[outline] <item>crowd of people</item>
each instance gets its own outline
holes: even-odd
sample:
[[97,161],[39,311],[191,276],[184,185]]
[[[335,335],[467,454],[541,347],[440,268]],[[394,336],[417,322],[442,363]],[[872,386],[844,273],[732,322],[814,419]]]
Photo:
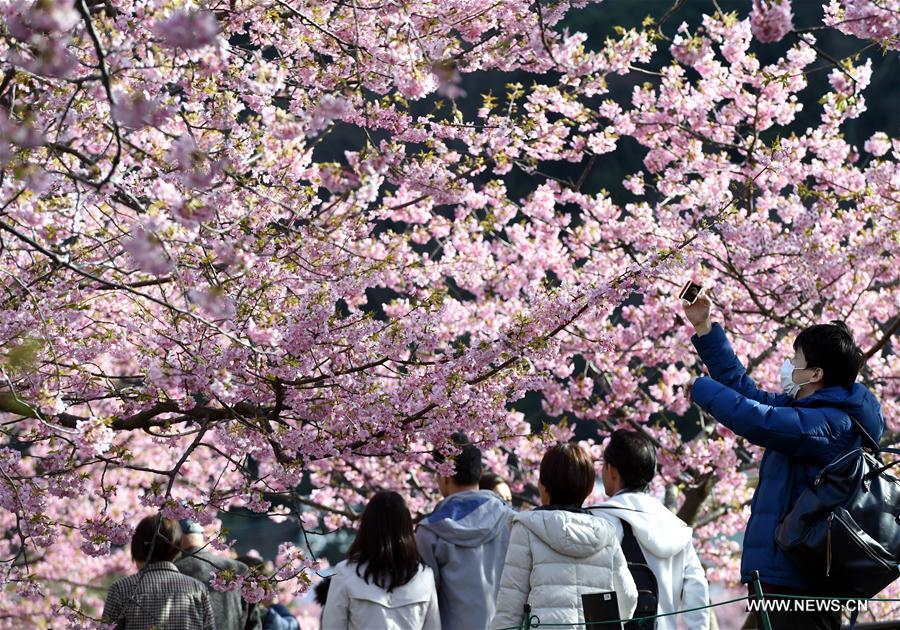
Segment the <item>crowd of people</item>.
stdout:
[[271,600],[252,604],[245,601],[238,590],[224,591],[210,587],[215,575],[245,575],[251,570],[264,571],[263,560],[253,556],[243,556],[235,560],[212,552],[204,539],[201,524],[188,520],[177,521],[153,515],[140,520],[131,540],[131,555],[138,569],[137,573],[118,579],[109,587],[102,618],[118,630],[299,630],[299,621],[283,606]]
[[[317,587],[323,630],[459,630],[516,628],[532,617],[544,624],[583,626],[599,594],[619,619],[656,618],[641,628],[706,630],[710,625],[708,583],[692,541],[692,529],[648,492],[658,469],[654,441],[642,430],[618,429],[606,441],[600,466],[577,443],[556,443],[545,452],[537,472],[540,505],[531,510],[514,510],[509,484],[493,473],[484,474],[481,450],[461,434],[454,435],[453,474],[434,480],[443,498],[416,526],[402,495],[384,490],[372,496],[361,515],[354,541],[328,581]],[[839,322],[808,327],[794,341],[794,356],[784,362],[781,373],[783,393],[771,394],[757,389],[731,347],[721,326],[710,322],[710,300],[703,295],[684,309],[696,332],[692,340],[711,376],[696,379],[690,392],[694,402],[734,432],[765,448],[744,542],[741,579],[747,583],[759,571],[763,592],[793,595],[815,595],[801,567],[794,566],[773,542],[778,522],[822,467],[838,454],[860,445],[850,414],[878,440],[885,427],[876,398],[856,380],[863,356],[846,326]],[[201,527],[191,522],[178,523],[158,517],[147,517],[137,526],[130,550],[140,572],[117,580],[109,590],[103,617],[123,630],[199,628],[296,630],[297,622],[280,605],[248,605],[235,592],[224,593],[206,588],[214,571],[246,572],[258,559],[228,560],[205,550]],[[784,608],[772,613],[772,628],[840,628],[840,611]],[[599,477],[609,499],[600,505],[584,506]],[[757,627],[756,615],[749,615],[745,628]]]
[[[656,470],[656,450],[651,440],[640,431],[620,429],[614,433],[606,446],[600,474],[610,501],[596,507],[583,504],[594,488],[598,473],[588,451],[575,443],[557,443],[544,454],[537,477],[541,507],[517,512],[496,488],[509,485],[492,476],[482,481],[481,450],[460,435],[453,436],[461,450],[454,460],[454,475],[437,477],[436,482],[444,499],[414,528],[405,500],[395,492],[378,492],[366,507],[347,559],[336,566],[322,617],[322,630],[396,628],[468,630],[474,628],[518,628],[526,616],[538,618],[542,624],[584,624],[583,594],[614,593],[619,619],[632,619],[639,605],[639,593],[631,566],[644,563],[655,576],[653,597],[654,613],[673,613],[685,607],[702,607],[708,603],[708,588],[703,569],[691,543],[692,530],[647,492]],[[688,616],[689,627],[701,630],[710,627],[706,610]],[[650,560],[639,562],[622,551],[630,537]],[[656,628],[675,628],[674,617],[662,617]]]

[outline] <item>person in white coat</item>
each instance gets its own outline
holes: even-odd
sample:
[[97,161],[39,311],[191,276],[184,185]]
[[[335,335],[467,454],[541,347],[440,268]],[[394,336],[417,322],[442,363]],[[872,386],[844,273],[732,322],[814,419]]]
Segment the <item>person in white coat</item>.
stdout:
[[496,611],[490,627],[496,630],[518,626],[524,619],[527,603],[530,614],[542,624],[585,624],[582,594],[616,591],[621,619],[631,618],[637,599],[637,591],[612,525],[587,513],[581,506],[593,488],[596,476],[589,453],[576,444],[560,443],[547,450],[540,465],[539,484],[542,507],[512,516],[510,542],[502,575]]
[[356,538],[350,548],[346,560],[338,564],[330,586],[321,624],[323,630],[441,630],[441,625],[433,571],[423,564],[416,546],[411,516],[403,498],[395,492],[383,491],[374,495],[363,512]]
[[[709,605],[708,585],[703,568],[692,544],[692,529],[655,498],[646,493],[656,472],[656,451],[652,442],[639,431],[621,429],[614,432],[605,448],[601,477],[609,500],[591,510],[593,514],[610,521],[616,529],[617,538],[621,543],[624,533],[622,521],[628,523],[650,569],[656,577],[658,588],[658,615]],[[684,627],[694,630],[707,630],[709,626],[709,609],[680,614]],[[678,615],[658,617],[656,624],[656,630],[675,630],[678,626]]]

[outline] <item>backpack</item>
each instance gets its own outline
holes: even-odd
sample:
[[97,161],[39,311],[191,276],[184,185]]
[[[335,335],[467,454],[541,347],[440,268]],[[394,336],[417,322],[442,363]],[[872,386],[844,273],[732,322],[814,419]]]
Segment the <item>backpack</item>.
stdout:
[[853,426],[860,432],[867,447],[859,447],[837,458],[824,468],[809,488],[804,491],[776,529],[776,542],[790,560],[802,569],[818,596],[872,598],[900,576],[900,480],[888,472],[899,460],[885,464],[880,457],[881,453],[900,454],[898,449],[882,448],[851,415]]
[[[619,521],[623,529],[623,538],[621,542],[621,547],[638,592],[637,605],[632,618],[655,617],[658,612],[658,606],[659,590],[656,576],[647,564],[646,558],[633,532],[631,524],[620,517]],[[655,620],[647,620],[642,622],[632,621],[624,624],[625,630],[651,630],[657,626]],[[609,509],[637,511],[623,506],[610,506],[601,504],[593,506],[587,509]]]
[[[624,532],[621,546],[638,593],[637,604],[633,617],[637,618],[648,617],[655,617],[658,611],[658,601],[659,591],[656,576],[650,568],[633,532],[630,523],[620,519]],[[625,624],[625,630],[651,630],[656,627],[655,619],[642,621],[631,621]]]

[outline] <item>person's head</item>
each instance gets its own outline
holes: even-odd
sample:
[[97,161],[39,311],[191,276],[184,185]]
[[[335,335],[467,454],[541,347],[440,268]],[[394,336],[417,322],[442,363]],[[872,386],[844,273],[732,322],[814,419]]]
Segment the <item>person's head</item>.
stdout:
[[131,555],[136,564],[141,567],[150,562],[169,562],[175,560],[180,552],[181,530],[176,520],[164,518],[157,514],[146,517],[140,521],[136,528],[131,541]]
[[506,503],[512,503],[512,498],[511,489],[504,479],[495,473],[490,472],[483,475],[479,481],[479,489],[492,491],[502,498]]
[[203,547],[204,543],[204,534],[203,527],[197,522],[187,519],[182,519],[179,523],[182,535],[181,542],[181,546],[184,551]]
[[593,489],[596,476],[592,460],[589,453],[576,443],[557,443],[546,452],[541,462],[539,472],[539,490],[543,504],[580,507]]
[[[402,496],[392,491],[380,491],[373,496],[362,514],[356,536],[347,554],[347,560],[357,564],[357,573],[367,582],[389,591],[410,581],[418,572],[421,562],[415,539],[411,515]],[[359,573],[364,564],[364,573]]]
[[[456,433],[451,438],[455,445],[461,448],[460,452],[453,458],[454,464],[454,476],[438,476],[438,486],[442,496],[446,497],[459,492],[470,490],[477,490],[482,472],[482,455],[479,448],[471,444],[466,436],[461,433]],[[441,453],[435,453],[435,459],[440,462],[444,461]]]
[[619,429],[614,432],[604,450],[601,476],[607,496],[611,496],[624,489],[640,492],[647,490],[656,473],[657,459],[655,445],[643,434],[635,430]]
[[843,321],[834,320],[829,324],[820,324],[806,328],[798,335],[793,344],[794,354],[793,358],[784,362],[781,369],[781,381],[785,393],[796,398],[806,397],[825,387],[840,386],[848,389],[852,387],[863,364],[864,356],[862,350],[857,346],[849,329]]

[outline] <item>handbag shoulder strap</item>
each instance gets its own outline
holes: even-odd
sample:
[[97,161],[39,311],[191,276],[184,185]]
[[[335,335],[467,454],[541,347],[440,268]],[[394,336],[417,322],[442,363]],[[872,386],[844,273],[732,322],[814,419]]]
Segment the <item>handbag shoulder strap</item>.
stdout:
[[863,442],[868,442],[869,446],[874,452],[876,456],[886,453],[897,455],[900,455],[900,449],[888,447],[882,447],[866,430],[854,415],[847,413],[854,427],[861,435],[863,439]]
[[[631,524],[625,519],[618,517],[619,522],[623,530],[623,538],[621,542],[621,547],[625,556],[627,561],[631,563],[646,564],[646,558],[638,543],[633,531]],[[598,509],[623,510],[638,513],[645,513],[644,511],[624,506],[600,504],[601,505],[591,506],[587,510]]]
[[852,425],[861,435],[864,442],[868,442],[869,446],[874,449],[876,453],[881,451],[881,446],[868,432],[862,424],[853,414],[847,413]]
[[623,510],[638,513],[646,513],[642,510],[637,509],[619,505],[610,505],[605,503],[603,504],[594,505],[584,508],[584,510],[590,512],[588,511],[598,509],[619,510]]
[[625,557],[628,562],[646,565],[647,563],[646,558],[633,532],[631,524],[623,519],[619,519],[623,530],[623,538],[621,542],[622,551]]

